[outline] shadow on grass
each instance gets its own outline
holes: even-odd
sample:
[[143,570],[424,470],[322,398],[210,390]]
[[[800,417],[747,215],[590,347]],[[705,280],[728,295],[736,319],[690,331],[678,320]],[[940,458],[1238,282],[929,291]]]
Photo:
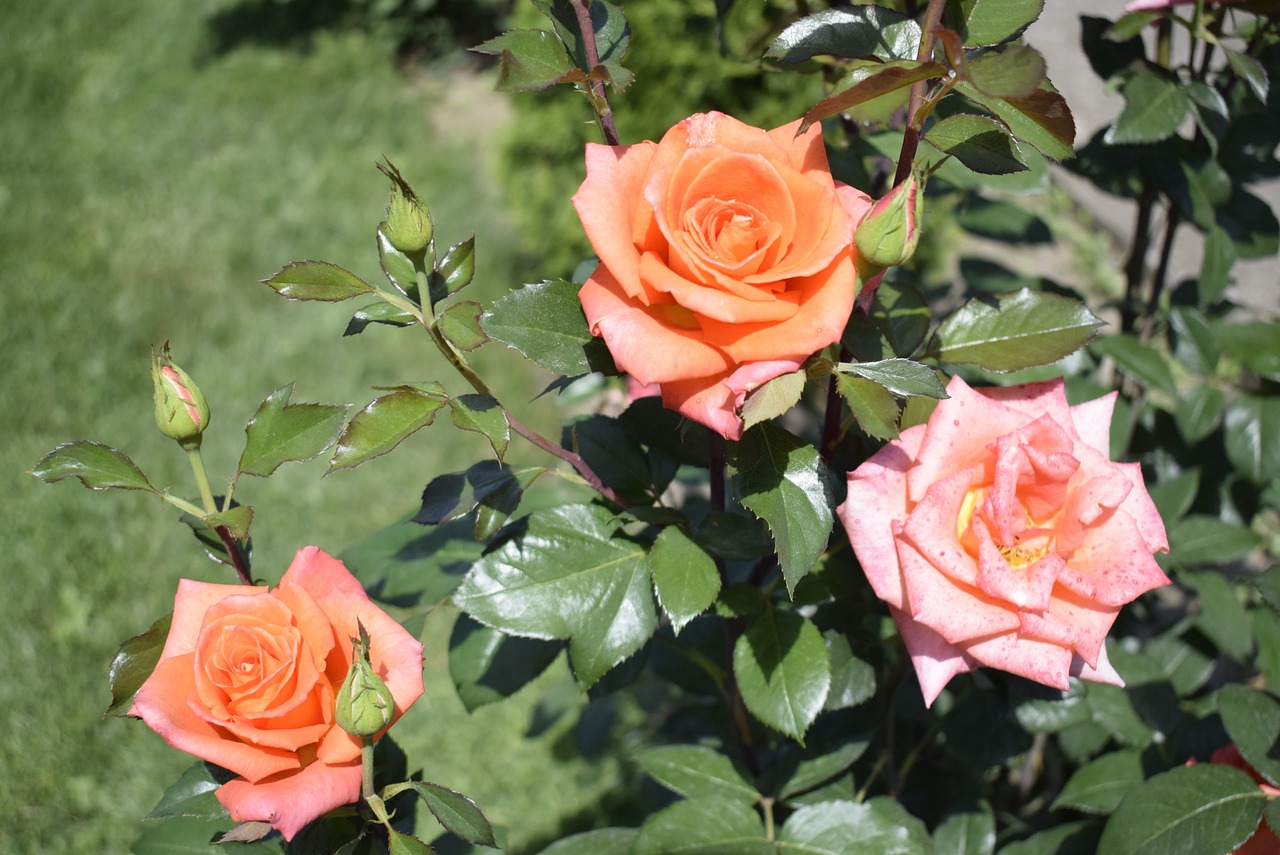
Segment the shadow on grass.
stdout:
[[211,37],[210,54],[217,57],[244,46],[265,46],[308,52],[319,34],[330,31],[361,30],[386,36],[390,47],[401,61],[433,59],[476,45],[499,34],[512,7],[512,0],[443,0],[425,4],[417,0],[399,0],[389,3],[366,0],[243,0],[212,13],[207,22]]

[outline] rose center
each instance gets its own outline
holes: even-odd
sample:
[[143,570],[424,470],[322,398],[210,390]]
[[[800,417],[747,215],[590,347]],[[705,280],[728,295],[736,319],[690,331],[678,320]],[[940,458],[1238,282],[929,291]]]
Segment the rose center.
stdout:
[[712,197],[697,201],[685,214],[685,230],[697,252],[709,261],[727,268],[735,268],[754,259],[766,264],[772,246],[778,241],[780,228],[755,207],[735,200]]

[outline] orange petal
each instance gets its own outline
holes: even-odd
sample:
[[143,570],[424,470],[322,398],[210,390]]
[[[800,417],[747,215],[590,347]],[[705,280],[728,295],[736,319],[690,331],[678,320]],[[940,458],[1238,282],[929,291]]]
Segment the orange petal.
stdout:
[[355,802],[360,797],[361,769],[360,764],[333,766],[316,761],[295,772],[282,774],[254,783],[239,779],[228,782],[215,791],[217,798],[236,822],[267,821],[289,841],[308,823],[335,808]]

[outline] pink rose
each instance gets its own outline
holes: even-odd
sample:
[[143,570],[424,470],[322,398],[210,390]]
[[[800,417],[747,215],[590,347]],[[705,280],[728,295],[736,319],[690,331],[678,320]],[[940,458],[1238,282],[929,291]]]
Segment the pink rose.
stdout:
[[369,631],[371,663],[395,698],[393,723],[423,693],[423,645],[371,601],[341,562],[313,546],[300,550],[276,589],[179,581],[170,633],[156,669],[139,690],[130,714],[140,717],[171,745],[239,775],[216,790],[216,795],[235,821],[267,821],[290,839],[312,819],[360,797],[361,743],[334,724],[334,700],[352,662],[352,638],[358,635],[357,621]]
[[995,667],[1065,691],[1069,675],[1119,685],[1123,683],[1108,661],[1103,641],[1122,605],[1168,581],[1151,554],[1168,549],[1164,526],[1145,488],[1139,466],[1109,461],[1109,429],[1115,394],[1069,407],[1060,381],[974,390],[957,376],[927,423],[909,429],[849,475],[848,499],[838,510],[858,559],[876,594],[889,605],[917,672],[926,703],[930,705],[952,676],[983,666]]
[[744,429],[738,410],[747,392],[775,377],[796,370],[808,356],[840,339],[860,288],[852,245],[855,225],[872,203],[866,195],[831,178],[819,125],[798,136],[799,121],[768,132],[715,112],[691,116],[668,131],[660,141],[617,147],[589,145],[586,152],[587,177],[572,200],[601,263],[579,293],[592,332],[603,337],[619,368],[645,386],[660,386],[664,404],[734,440]]

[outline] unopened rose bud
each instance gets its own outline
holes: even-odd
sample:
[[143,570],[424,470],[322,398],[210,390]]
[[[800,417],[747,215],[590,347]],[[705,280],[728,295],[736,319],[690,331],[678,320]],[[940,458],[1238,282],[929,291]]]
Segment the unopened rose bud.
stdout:
[[353,640],[353,661],[335,701],[335,721],[345,732],[358,737],[372,736],[390,724],[394,713],[394,698],[389,688],[373,669],[369,659],[369,637],[363,626],[358,624],[360,637]]
[[156,423],[161,432],[176,440],[186,448],[198,448],[201,441],[201,435],[208,425],[210,413],[206,400],[189,375],[169,359],[169,352],[167,342],[161,353],[153,355],[151,370],[154,388]]
[[856,227],[854,241],[861,259],[876,265],[886,267],[902,264],[912,256],[918,243],[922,196],[919,179],[914,170],[907,179],[873,204]]
[[389,242],[402,253],[411,254],[419,253],[429,246],[433,233],[433,226],[429,210],[404,181],[394,174],[383,231]]

